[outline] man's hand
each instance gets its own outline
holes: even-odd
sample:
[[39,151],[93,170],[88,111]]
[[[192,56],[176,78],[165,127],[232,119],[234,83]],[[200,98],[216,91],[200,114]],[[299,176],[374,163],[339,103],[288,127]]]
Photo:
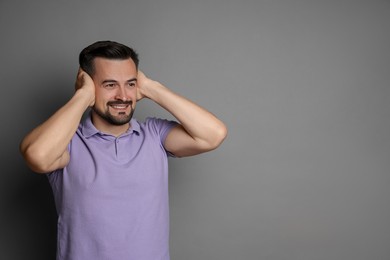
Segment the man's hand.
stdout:
[[89,106],[91,107],[94,105],[95,99],[95,85],[93,80],[85,71],[80,68],[79,68],[76,80],[75,87],[75,91],[81,90],[87,94],[91,102],[90,102]]
[[142,71],[138,70],[137,81],[137,101],[138,101],[144,98],[150,98],[151,93],[151,89],[152,91],[154,85],[158,84],[158,82],[154,81],[146,76]]

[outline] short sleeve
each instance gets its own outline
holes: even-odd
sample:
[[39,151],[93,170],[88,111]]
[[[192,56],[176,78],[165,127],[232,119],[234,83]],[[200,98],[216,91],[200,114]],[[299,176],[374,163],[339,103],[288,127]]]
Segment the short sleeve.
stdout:
[[[145,122],[149,129],[155,133],[159,137],[162,147],[164,143],[167,136],[172,128],[178,125],[179,124],[175,121],[165,119],[153,118],[147,118]],[[168,155],[172,157],[173,157],[173,154],[172,154],[167,151]]]

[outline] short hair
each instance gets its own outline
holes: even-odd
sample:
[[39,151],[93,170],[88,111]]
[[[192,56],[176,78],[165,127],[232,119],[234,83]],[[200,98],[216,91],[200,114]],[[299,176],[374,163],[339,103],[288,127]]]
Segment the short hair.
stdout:
[[131,48],[123,44],[112,41],[98,41],[88,46],[81,51],[79,55],[79,64],[81,68],[90,75],[92,76],[94,72],[94,64],[93,62],[96,57],[99,57],[109,59],[117,59],[122,60],[126,59],[131,58],[135,64],[137,70],[139,61],[138,58],[138,54]]

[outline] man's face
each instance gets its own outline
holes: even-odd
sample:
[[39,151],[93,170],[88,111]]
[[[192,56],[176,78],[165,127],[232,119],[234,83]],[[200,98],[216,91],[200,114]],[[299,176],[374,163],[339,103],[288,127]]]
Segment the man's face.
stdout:
[[94,58],[94,73],[92,77],[94,81],[96,90],[95,93],[95,103],[92,110],[102,119],[111,124],[116,125],[123,125],[128,123],[132,117],[136,105],[137,89],[137,69],[132,59],[120,60],[114,60],[102,58]]

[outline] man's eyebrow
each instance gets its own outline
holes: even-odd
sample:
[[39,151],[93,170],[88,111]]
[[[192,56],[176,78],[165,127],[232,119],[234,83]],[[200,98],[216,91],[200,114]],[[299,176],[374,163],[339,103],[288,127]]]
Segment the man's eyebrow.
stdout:
[[[118,83],[118,81],[113,79],[107,79],[101,82],[103,83],[100,84],[113,83]],[[137,78],[132,78],[128,80],[125,82],[130,82],[137,81]]]
[[137,81],[137,78],[133,78],[128,80],[126,81],[128,82]]
[[108,79],[101,82],[103,83],[100,84],[113,83],[117,83],[118,81],[112,79]]

